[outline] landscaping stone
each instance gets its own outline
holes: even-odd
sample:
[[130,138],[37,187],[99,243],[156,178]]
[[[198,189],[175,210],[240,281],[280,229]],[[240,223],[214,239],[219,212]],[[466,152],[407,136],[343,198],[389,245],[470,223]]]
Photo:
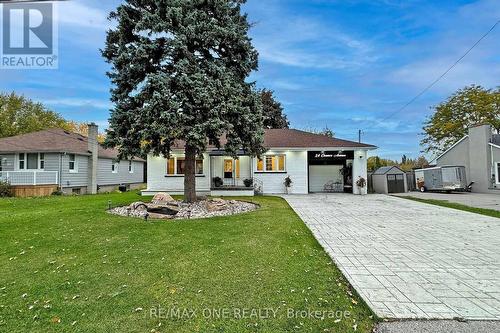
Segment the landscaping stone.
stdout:
[[141,218],[147,217],[154,219],[179,219],[202,218],[221,216],[227,216],[250,211],[257,209],[258,205],[252,203],[235,200],[226,200],[219,198],[215,198],[198,201],[194,203],[187,203],[173,200],[169,201],[168,197],[164,196],[160,196],[149,204],[141,202],[134,202],[128,206],[112,208],[109,212],[112,214]]
[[166,193],[160,192],[162,193],[159,193],[155,194],[151,202],[152,204],[159,205],[165,205],[172,202],[175,202],[175,198],[174,200],[173,197]]

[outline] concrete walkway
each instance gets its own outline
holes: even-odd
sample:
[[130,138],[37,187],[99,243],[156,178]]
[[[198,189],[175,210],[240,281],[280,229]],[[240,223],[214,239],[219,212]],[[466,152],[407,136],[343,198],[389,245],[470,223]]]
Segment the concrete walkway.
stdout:
[[376,314],[383,318],[406,319],[410,318],[443,319],[463,318],[467,319],[500,320],[500,219],[475,214],[384,195],[353,196],[345,194],[284,195],[291,206],[304,221],[350,282]]
[[414,192],[395,194],[393,195],[400,196],[409,196],[417,198],[426,199],[442,200],[460,204],[472,207],[491,209],[500,211],[500,190],[499,193],[497,194],[470,193],[466,192],[462,193],[449,193],[427,192],[423,193],[419,192]]

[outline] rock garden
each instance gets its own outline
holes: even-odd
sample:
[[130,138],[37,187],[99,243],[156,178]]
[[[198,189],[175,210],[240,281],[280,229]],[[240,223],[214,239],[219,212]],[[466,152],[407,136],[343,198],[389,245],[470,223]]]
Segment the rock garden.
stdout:
[[258,208],[257,204],[236,200],[227,200],[220,198],[204,198],[194,203],[188,203],[176,200],[166,193],[159,193],[155,195],[150,203],[140,202],[135,202],[127,206],[113,208],[109,210],[109,213],[124,216],[135,217],[145,219],[179,219],[202,218],[232,215],[252,211]]

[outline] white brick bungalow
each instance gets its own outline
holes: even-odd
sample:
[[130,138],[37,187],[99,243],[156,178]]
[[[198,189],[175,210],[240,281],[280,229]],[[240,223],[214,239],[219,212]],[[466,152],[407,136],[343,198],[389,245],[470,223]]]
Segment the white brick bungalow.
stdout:
[[[267,129],[264,138],[264,145],[268,150],[260,159],[248,156],[244,151],[239,151],[237,159],[227,155],[224,150],[211,146],[197,161],[196,189],[199,194],[222,195],[253,195],[254,191],[266,194],[276,194],[285,193],[284,179],[289,176],[293,183],[288,193],[301,194],[328,191],[345,192],[357,194],[366,192],[368,188],[359,189],[354,183],[361,177],[367,180],[367,152],[377,148],[372,145],[334,138],[293,129]],[[172,151],[171,159],[150,155],[147,160],[148,174],[147,190],[143,191],[144,196],[160,192],[179,194],[183,193],[184,171],[184,145],[180,143]]]

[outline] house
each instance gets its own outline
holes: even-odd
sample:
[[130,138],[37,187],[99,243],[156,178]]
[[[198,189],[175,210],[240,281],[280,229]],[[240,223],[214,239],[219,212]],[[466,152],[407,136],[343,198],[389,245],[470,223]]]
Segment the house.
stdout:
[[406,173],[397,166],[385,166],[379,168],[371,175],[373,187],[374,192],[379,193],[385,194],[392,193],[403,193],[408,192],[408,184],[407,180]]
[[472,192],[489,193],[493,193],[500,194],[500,134],[495,134],[489,124],[481,124],[469,128],[468,134],[458,141],[435,160],[437,166],[456,165],[465,167],[467,182],[473,182],[472,188]]
[[105,149],[97,142],[98,126],[94,124],[89,124],[89,138],[60,129],[51,129],[0,139],[0,180],[7,181],[12,185],[16,195],[23,196],[48,195],[58,189],[67,194],[79,194],[103,192],[114,190],[119,186],[125,186],[129,188],[139,188],[144,182],[145,160],[139,159],[116,161],[118,153],[115,149]]
[[[209,145],[207,151],[196,162],[196,188],[200,194],[223,195],[253,195],[254,191],[265,194],[277,194],[287,192],[283,182],[288,176],[293,182],[287,193],[301,194],[315,192],[332,191],[356,193],[367,193],[366,187],[360,188],[354,184],[361,177],[367,180],[367,152],[377,148],[372,145],[334,138],[293,129],[266,129],[264,137],[264,145],[268,150],[260,159],[249,156],[243,151],[237,152],[238,158],[231,157],[222,149]],[[174,194],[184,193],[184,144],[179,142],[173,147],[170,159],[150,155],[147,160],[148,170],[147,189],[143,191],[144,196],[160,192],[168,192]],[[221,137],[222,147],[226,141]]]

